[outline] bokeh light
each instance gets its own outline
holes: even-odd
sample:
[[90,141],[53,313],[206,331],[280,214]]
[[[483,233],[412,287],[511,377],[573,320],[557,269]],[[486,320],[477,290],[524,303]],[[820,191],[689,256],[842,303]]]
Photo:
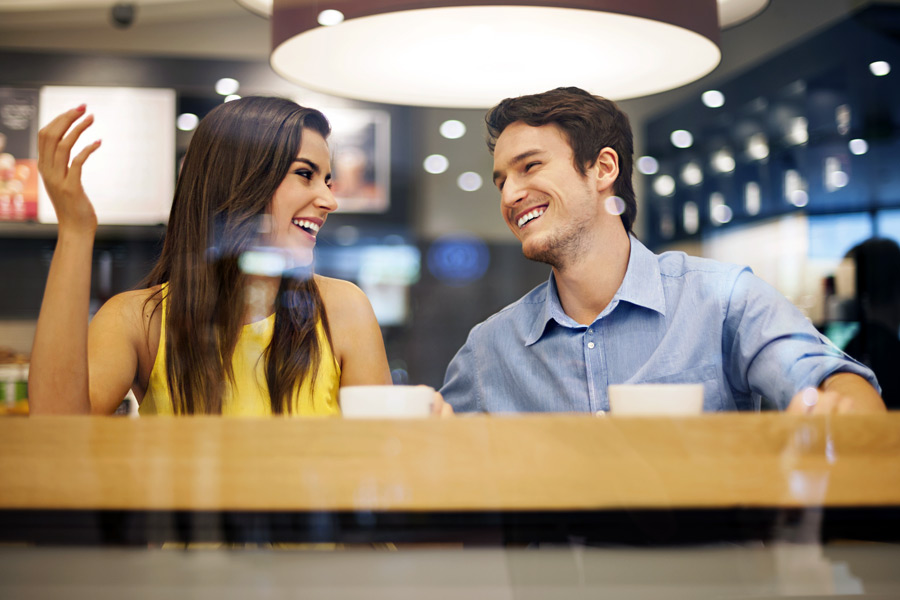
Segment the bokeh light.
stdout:
[[239,83],[236,79],[230,78],[220,78],[215,85],[215,92],[223,96],[226,96],[234,94],[239,90]]
[[605,207],[608,213],[615,215],[621,215],[625,210],[625,204],[624,200],[620,197],[616,196],[609,196],[605,201]]
[[670,135],[670,140],[673,145],[678,148],[687,148],[693,145],[693,136],[688,130],[675,130]]
[[470,171],[461,174],[457,179],[457,186],[464,191],[471,192],[475,191],[481,188],[483,181],[481,176],[477,173]]
[[805,144],[808,140],[808,120],[804,117],[796,117],[791,120],[791,122],[789,131],[786,137],[789,142],[796,145]]
[[753,160],[762,160],[768,157],[770,152],[767,138],[764,133],[756,133],[749,137],[747,145],[747,153]]
[[719,224],[725,224],[730,222],[733,217],[733,212],[731,208],[723,203],[714,207],[711,214],[713,222]]
[[689,201],[684,204],[683,209],[683,225],[686,233],[693,234],[699,230],[699,210],[697,204],[694,202]]
[[676,188],[674,179],[668,175],[661,175],[654,180],[653,185],[653,189],[656,194],[662,196],[670,196],[674,194]]
[[323,26],[329,27],[338,25],[344,21],[345,17],[341,11],[333,9],[327,9],[320,12],[317,19],[318,23]]
[[718,108],[724,106],[725,100],[724,94],[718,90],[708,90],[701,95],[701,99],[704,105],[710,108]]
[[465,124],[458,120],[452,119],[443,122],[440,126],[439,131],[442,136],[447,139],[458,139],[464,136],[466,132],[466,128]]
[[735,160],[731,152],[726,149],[718,150],[713,156],[711,162],[714,169],[720,173],[729,173],[734,171],[736,166]]
[[891,65],[886,61],[875,61],[869,64],[869,68],[872,74],[876,76],[880,77],[888,75],[891,71]]
[[183,113],[177,117],[176,122],[177,128],[182,131],[193,131],[199,122],[199,119],[197,115],[192,113]]
[[427,251],[427,265],[429,270],[435,278],[449,285],[464,285],[481,278],[487,270],[490,260],[490,254],[487,246],[481,238],[468,234],[457,234],[437,238]]
[[449,161],[446,156],[439,154],[434,154],[427,156],[423,163],[423,167],[426,172],[433,174],[437,174],[444,173],[449,167]]
[[692,162],[685,165],[682,169],[681,174],[681,178],[684,183],[689,186],[696,186],[703,182],[703,174],[702,170],[698,164],[694,162]]
[[640,156],[637,161],[637,167],[639,172],[645,175],[653,175],[657,173],[659,169],[659,164],[656,158],[649,156]]
[[759,214],[761,207],[761,192],[759,184],[754,181],[746,182],[745,189],[745,209],[748,215],[753,216]]
[[848,146],[851,153],[855,155],[863,155],[868,152],[869,146],[866,140],[860,138],[856,138],[849,141]]

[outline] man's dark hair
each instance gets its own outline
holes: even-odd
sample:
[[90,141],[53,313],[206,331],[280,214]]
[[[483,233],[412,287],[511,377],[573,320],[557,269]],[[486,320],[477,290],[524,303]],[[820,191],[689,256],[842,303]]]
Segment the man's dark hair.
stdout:
[[615,194],[624,200],[625,208],[621,218],[626,231],[631,233],[637,210],[636,201],[632,183],[633,153],[633,136],[628,117],[613,101],[593,95],[577,87],[563,87],[541,93],[505,99],[487,112],[485,119],[488,134],[487,143],[489,150],[493,155],[497,140],[506,127],[519,121],[534,127],[550,124],[558,126],[565,135],[573,151],[575,168],[584,176],[588,167],[593,165],[602,149],[608,147],[617,153],[619,161],[619,174],[614,185]]

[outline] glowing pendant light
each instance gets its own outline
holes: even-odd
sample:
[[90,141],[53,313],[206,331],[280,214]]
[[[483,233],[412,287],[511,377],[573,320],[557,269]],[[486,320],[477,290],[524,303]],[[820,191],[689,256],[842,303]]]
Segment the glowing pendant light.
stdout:
[[[710,72],[720,62],[718,11],[728,3],[741,3],[743,11],[729,13],[743,19],[764,7],[767,0],[528,0],[494,0],[482,3],[458,0],[276,0],[271,7],[272,39],[271,65],[280,75],[305,87],[334,95],[384,103],[471,108],[487,107],[508,96],[540,91],[563,85],[575,85],[616,100],[651,94],[684,85]],[[267,0],[238,0],[262,13],[267,13]]]

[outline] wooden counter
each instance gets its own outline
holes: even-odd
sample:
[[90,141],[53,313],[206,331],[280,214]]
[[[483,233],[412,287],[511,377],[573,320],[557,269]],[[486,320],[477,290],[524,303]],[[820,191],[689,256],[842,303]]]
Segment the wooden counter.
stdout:
[[408,421],[73,417],[0,419],[0,597],[40,596],[76,598],[161,596],[175,589],[191,598],[283,596],[358,598],[361,591],[378,598],[629,598],[818,597],[861,592],[896,598],[900,585],[895,564],[900,550],[900,416],[796,417],[783,414],[722,414],[683,419],[596,418],[584,416],[465,417]]
[[871,416],[803,417],[764,413],[707,415],[681,419],[566,416],[483,416],[407,421],[357,421],[337,419],[120,418],[90,417],[7,418],[0,420],[0,510],[369,511],[583,511],[587,510],[791,507],[900,507],[900,413]]

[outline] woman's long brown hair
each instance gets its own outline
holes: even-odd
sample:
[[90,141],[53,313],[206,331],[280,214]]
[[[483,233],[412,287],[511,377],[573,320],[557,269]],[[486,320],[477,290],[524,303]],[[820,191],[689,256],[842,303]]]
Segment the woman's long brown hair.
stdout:
[[[328,137],[331,128],[323,114],[281,98],[249,97],[222,104],[202,119],[190,142],[178,180],[161,257],[143,283],[144,288],[166,283],[165,360],[169,391],[176,414],[221,414],[225,385],[233,383],[232,358],[243,324],[246,278],[239,267],[240,255],[257,243],[261,220],[268,211],[276,190],[285,178],[299,150],[304,128]],[[316,326],[322,321],[331,344],[325,308],[311,272],[298,276],[283,275],[276,299],[273,339],[265,353],[265,373],[273,414],[291,413],[294,392],[308,375],[313,389],[321,351]]]

